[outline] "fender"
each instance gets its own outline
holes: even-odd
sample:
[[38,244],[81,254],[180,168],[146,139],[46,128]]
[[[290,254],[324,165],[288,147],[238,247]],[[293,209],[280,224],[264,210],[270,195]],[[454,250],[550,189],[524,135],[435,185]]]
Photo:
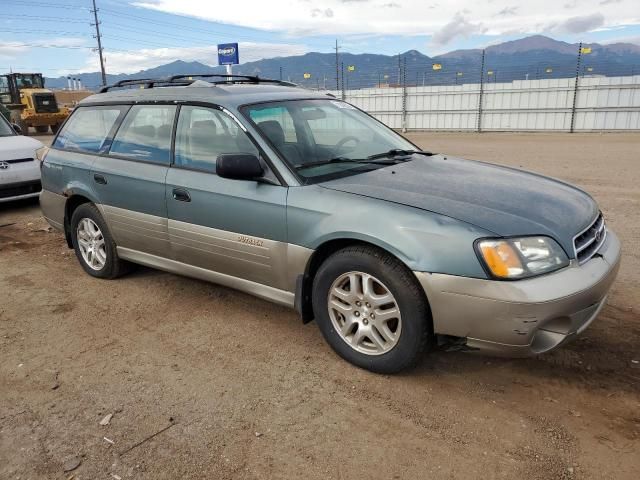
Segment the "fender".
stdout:
[[486,273],[477,258],[473,244],[479,238],[495,235],[490,232],[473,225],[442,215],[420,209],[350,193],[336,191],[314,186],[289,189],[287,209],[288,242],[314,250],[329,242],[349,240],[368,243],[393,254],[412,271],[439,273],[486,279]]

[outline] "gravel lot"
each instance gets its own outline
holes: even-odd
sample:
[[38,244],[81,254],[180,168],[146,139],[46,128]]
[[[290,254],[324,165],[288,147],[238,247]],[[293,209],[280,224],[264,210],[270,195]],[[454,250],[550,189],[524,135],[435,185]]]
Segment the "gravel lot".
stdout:
[[[222,287],[143,268],[117,281],[100,281],[85,275],[60,234],[48,231],[35,201],[0,206],[0,479],[215,479],[532,478],[636,479],[640,470],[640,231],[640,164],[640,134],[423,134],[409,135],[424,148],[528,169],[571,181],[593,193],[624,245],[623,265],[608,304],[597,321],[574,344],[536,359],[508,360],[437,351],[427,355],[416,370],[397,376],[380,376],[356,369],[338,358],[323,341],[315,323],[303,326],[294,312]],[[107,426],[98,424],[107,414],[114,414]]]

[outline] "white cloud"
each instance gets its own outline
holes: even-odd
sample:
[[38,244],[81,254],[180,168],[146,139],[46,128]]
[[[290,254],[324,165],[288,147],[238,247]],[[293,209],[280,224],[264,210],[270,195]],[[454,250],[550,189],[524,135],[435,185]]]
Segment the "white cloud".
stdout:
[[558,28],[558,31],[569,33],[581,33],[594,30],[603,26],[605,21],[604,16],[600,13],[592,13],[594,14],[572,17],[563,22]]
[[79,47],[86,46],[86,39],[69,37],[52,37],[54,38],[34,39],[25,42],[17,41],[6,41],[0,40],[0,59],[13,59],[23,57],[34,48],[38,48],[44,45],[53,45],[61,47]]
[[29,47],[25,46],[19,42],[12,42],[4,41],[0,40],[0,59],[12,59],[24,54],[28,52]]
[[467,37],[473,34],[487,30],[480,24],[476,24],[471,22],[464,17],[462,13],[458,12],[450,22],[433,34],[432,39],[433,44],[438,45],[445,45],[451,42],[455,38],[460,36]]
[[[343,35],[376,33],[380,35],[432,35],[447,29],[463,34],[469,29],[461,28],[456,24],[467,22],[471,25],[485,25],[490,35],[541,33],[563,24],[568,32],[592,30],[599,21],[571,23],[577,12],[581,17],[592,17],[599,13],[603,18],[601,26],[611,27],[621,24],[640,24],[640,10],[637,5],[638,0],[579,0],[579,12],[574,8],[562,8],[562,4],[554,0],[521,1],[514,5],[514,0],[494,0],[490,2],[479,2],[475,0],[459,0],[434,4],[424,0],[404,0],[397,2],[402,8],[388,8],[389,0],[267,0],[236,0],[229,2],[193,0],[135,0],[132,4],[145,8],[224,23],[265,30],[283,32],[293,36],[310,35]],[[441,34],[441,39],[457,37]]]
[[[115,74],[124,73],[134,73],[178,60],[182,60],[187,62],[196,61],[209,65],[217,65],[217,45],[199,47],[184,47],[145,49],[123,52],[105,50],[106,68],[107,72]],[[300,55],[308,51],[307,46],[295,44],[280,44],[239,42],[240,62],[244,63],[261,59],[281,56]],[[99,70],[97,55],[93,54],[88,59],[84,68],[69,72],[65,71],[60,74],[87,72],[93,72]]]
[[74,47],[87,46],[87,38],[63,37],[54,37],[40,40],[36,40],[32,43],[53,45],[69,47]]

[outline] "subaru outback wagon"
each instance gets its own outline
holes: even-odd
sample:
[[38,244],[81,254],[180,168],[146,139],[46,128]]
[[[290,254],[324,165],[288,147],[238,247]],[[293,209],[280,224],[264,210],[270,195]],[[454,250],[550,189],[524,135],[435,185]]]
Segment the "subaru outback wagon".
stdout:
[[583,331],[600,312],[619,267],[620,245],[591,196],[566,183],[516,169],[425,152],[363,111],[331,96],[282,82],[251,77],[198,76],[122,82],[82,101],[60,131],[42,162],[42,211],[51,225],[63,231],[84,270],[93,277],[112,279],[124,273],[131,262],[228,286],[298,310],[304,322],[315,320],[328,343],[340,356],[356,365],[377,372],[396,372],[415,363],[438,338],[465,350],[512,356],[527,356],[549,351]]

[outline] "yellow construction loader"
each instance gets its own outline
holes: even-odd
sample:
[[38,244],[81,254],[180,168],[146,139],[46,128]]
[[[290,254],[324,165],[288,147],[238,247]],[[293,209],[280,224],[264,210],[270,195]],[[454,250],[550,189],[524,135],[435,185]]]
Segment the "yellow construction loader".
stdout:
[[67,107],[59,107],[53,92],[44,87],[44,80],[41,73],[11,73],[0,76],[0,102],[10,110],[11,121],[20,127],[23,134],[28,135],[29,127],[33,127],[39,133],[46,133],[50,127],[54,135],[71,112]]

